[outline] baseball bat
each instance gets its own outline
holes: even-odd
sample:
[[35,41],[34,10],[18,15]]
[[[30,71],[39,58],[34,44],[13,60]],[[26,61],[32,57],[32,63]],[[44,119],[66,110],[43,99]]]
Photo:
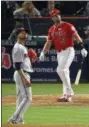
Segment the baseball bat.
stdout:
[[75,83],[73,84],[78,85],[81,77],[82,72],[82,68],[84,60],[84,57],[82,57],[82,62],[81,60],[80,66],[77,73],[75,80]]
[[77,73],[75,81],[75,85],[78,85],[81,77],[82,69],[79,69]]

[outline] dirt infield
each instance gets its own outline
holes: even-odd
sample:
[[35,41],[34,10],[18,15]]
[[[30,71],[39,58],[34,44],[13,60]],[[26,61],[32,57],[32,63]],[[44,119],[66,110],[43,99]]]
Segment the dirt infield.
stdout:
[[89,126],[84,126],[86,125],[82,126],[84,125],[19,125],[21,124],[16,125],[12,125],[4,124],[6,125],[2,125],[2,127],[89,127]]
[[[61,106],[68,106],[66,105],[71,106],[89,106],[89,95],[76,95],[73,97],[73,101],[71,102],[64,102],[66,103],[62,102],[57,102],[57,100],[59,97],[59,95],[33,95],[33,99],[32,104],[34,106],[56,106],[54,105],[58,106],[56,105]],[[14,96],[2,96],[2,105],[15,105],[16,101],[16,97]]]
[[[59,95],[33,95],[33,99],[32,104],[34,106],[89,106],[89,95],[76,95],[73,97],[73,101],[71,102],[65,102],[65,103],[63,102],[59,103],[61,102],[57,102],[57,100],[59,97]],[[5,124],[1,126],[4,127],[89,127],[89,126],[83,125],[19,125],[21,124],[13,125],[9,124]],[[8,105],[12,106],[10,105],[15,105],[16,103],[16,97],[14,96],[2,96],[2,105]]]

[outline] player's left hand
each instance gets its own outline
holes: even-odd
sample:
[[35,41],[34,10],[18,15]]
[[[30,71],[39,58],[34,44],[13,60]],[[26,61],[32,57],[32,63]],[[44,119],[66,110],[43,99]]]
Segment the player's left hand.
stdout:
[[86,57],[88,53],[86,49],[84,47],[81,51],[82,56],[85,57]]
[[36,51],[31,48],[29,48],[28,51],[28,55],[32,63],[34,63],[37,59],[37,53],[35,52]]

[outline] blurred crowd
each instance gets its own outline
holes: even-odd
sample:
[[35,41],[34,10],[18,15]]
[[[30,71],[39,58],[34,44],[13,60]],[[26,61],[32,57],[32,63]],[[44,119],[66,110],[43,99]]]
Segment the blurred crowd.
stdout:
[[24,15],[29,15],[30,17],[34,17],[49,16],[50,11],[55,8],[60,9],[62,13],[62,15],[74,15],[74,16],[78,15],[89,16],[89,1],[55,1],[51,0],[53,1],[24,1],[26,2],[22,1],[1,1],[1,12],[2,18],[7,18],[5,17],[9,18],[13,17],[13,14],[16,18],[17,17]]
[[[55,1],[51,0],[53,1],[1,1],[1,16],[2,22],[6,21],[9,19],[13,19],[14,22],[15,20],[15,28],[22,27],[24,23],[24,18],[28,18],[26,19],[29,20],[28,17],[47,17],[49,16],[51,11],[55,8],[59,9],[61,12],[62,16],[89,16],[89,1]],[[88,38],[89,40],[89,26],[86,26],[84,34],[85,34],[86,38]],[[7,20],[5,20],[6,18]]]

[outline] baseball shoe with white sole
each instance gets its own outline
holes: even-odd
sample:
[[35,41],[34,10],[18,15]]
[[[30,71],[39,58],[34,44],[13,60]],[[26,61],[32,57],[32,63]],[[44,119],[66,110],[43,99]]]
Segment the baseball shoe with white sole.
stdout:
[[17,122],[15,121],[16,120],[10,119],[6,122],[9,124],[17,124]]
[[17,124],[24,124],[24,120],[22,118],[20,121],[19,120]]
[[60,102],[69,102],[68,99],[64,98],[58,98],[57,101]]
[[24,124],[24,121],[21,119],[20,121],[16,121],[12,119],[10,119],[6,122],[9,124]]

